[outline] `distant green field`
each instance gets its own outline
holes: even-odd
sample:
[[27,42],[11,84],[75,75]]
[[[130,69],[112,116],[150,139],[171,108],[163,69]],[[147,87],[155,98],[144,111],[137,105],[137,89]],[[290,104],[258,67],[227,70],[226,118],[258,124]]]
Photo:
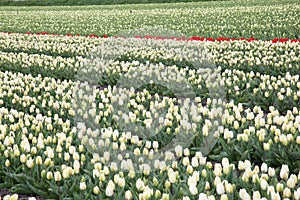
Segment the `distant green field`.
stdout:
[[299,38],[300,20],[300,7],[298,0],[278,1],[280,0],[264,1],[253,0],[251,1],[237,1],[198,2],[180,3],[150,4],[112,5],[88,6],[60,6],[38,7],[26,7],[4,6],[0,7],[0,31],[15,32],[44,32],[66,34],[68,33],[85,35],[92,34],[103,35],[101,34],[113,35],[128,30],[147,26],[171,29],[182,33],[188,36],[195,35],[207,37],[254,37],[258,39],[271,39],[277,37]]
[[170,3],[175,2],[173,3],[180,2],[188,2],[209,1],[216,1],[214,0],[21,0],[17,1],[5,0],[0,0],[0,5],[11,6],[42,6],[69,5],[99,5],[120,4],[133,4],[154,3]]

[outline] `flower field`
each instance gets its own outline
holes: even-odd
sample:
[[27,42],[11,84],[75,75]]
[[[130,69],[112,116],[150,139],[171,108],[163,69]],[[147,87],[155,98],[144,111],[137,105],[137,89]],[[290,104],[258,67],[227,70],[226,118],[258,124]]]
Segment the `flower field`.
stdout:
[[[25,194],[51,199],[171,199],[223,199],[300,199],[300,42],[299,38],[300,8],[296,0],[263,2],[257,0],[236,2],[187,3],[185,8],[180,4],[149,5],[148,9],[142,9],[141,5],[133,5],[132,14],[126,5],[115,7],[115,19],[110,13],[110,6],[96,6],[94,10],[89,10],[90,6],[80,7],[59,7],[39,8],[5,7],[0,9],[0,70],[0,189],[10,189],[12,194]],[[192,37],[167,39],[156,37],[138,35],[134,38],[109,37],[123,30],[154,24],[161,28],[171,28],[189,35],[202,35]],[[122,45],[113,52],[108,49],[114,43]],[[153,79],[141,87],[141,83],[146,83],[149,73]],[[11,195],[3,199],[17,199],[17,195]],[[208,62],[197,63],[198,56]],[[109,58],[100,57],[104,51]],[[188,18],[191,13],[197,18]]]

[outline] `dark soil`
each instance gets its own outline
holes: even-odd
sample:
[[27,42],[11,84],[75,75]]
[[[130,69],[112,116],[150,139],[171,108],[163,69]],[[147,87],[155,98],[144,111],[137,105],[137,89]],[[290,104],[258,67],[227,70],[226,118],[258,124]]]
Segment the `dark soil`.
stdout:
[[[26,200],[30,197],[35,197],[36,199],[37,200],[45,200],[45,199],[38,196],[25,194],[18,194],[18,199],[21,200]],[[14,195],[7,189],[0,189],[0,199],[7,195]]]

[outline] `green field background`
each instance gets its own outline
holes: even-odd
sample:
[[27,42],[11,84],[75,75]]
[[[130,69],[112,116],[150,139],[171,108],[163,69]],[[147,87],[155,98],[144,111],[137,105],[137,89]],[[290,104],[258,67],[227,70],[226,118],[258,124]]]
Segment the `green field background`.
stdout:
[[[66,5],[100,5],[121,4],[134,4],[153,3],[170,3],[185,2],[214,1],[216,0],[22,0],[18,1],[6,0],[0,0],[0,5],[5,6],[45,6]],[[225,1],[227,0],[222,0]]]

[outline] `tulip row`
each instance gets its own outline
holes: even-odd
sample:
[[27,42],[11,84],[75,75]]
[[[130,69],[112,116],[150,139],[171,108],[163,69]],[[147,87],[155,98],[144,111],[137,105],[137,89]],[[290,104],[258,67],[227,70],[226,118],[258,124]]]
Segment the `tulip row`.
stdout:
[[[289,72],[276,73],[279,75],[273,76],[263,73],[255,72],[244,69],[244,71],[233,69],[233,66],[223,70],[219,68],[207,71],[205,68],[207,64],[213,65],[206,56],[201,57],[201,51],[188,52],[188,55],[178,55],[174,54],[176,49],[166,51],[161,49],[159,50],[143,48],[142,50],[136,50],[128,53],[117,62],[112,61],[108,64],[99,59],[89,60],[84,67],[80,69],[77,78],[80,80],[85,78],[89,81],[102,86],[120,84],[119,80],[125,81],[131,85],[140,85],[150,80],[159,83],[161,78],[167,78],[163,80],[165,85],[175,90],[173,96],[181,92],[177,89],[183,90],[187,89],[181,87],[184,85],[192,86],[194,94],[200,97],[206,97],[211,93],[214,88],[218,87],[219,97],[231,99],[238,103],[244,103],[252,107],[256,105],[260,106],[265,110],[274,105],[283,113],[295,106],[299,105],[300,90],[299,74],[293,75]],[[151,85],[146,89],[150,90],[153,89],[160,94],[168,95],[168,93],[164,88],[158,89]],[[217,85],[214,86],[207,86],[213,82]],[[206,61],[204,66],[201,60]],[[208,79],[213,74],[214,78]],[[295,72],[297,68],[297,64],[295,65]],[[194,43],[190,46],[194,48]],[[107,56],[111,56],[108,51]],[[224,91],[226,94],[221,95]],[[190,62],[188,58],[192,58]],[[174,72],[176,76],[172,75]]]
[[52,116],[58,115],[64,118],[69,118],[74,116],[71,109],[70,103],[72,96],[72,92],[71,88],[73,84],[71,81],[62,81],[47,77],[43,78],[40,76],[34,77],[31,75],[26,75],[19,73],[15,73],[7,71],[4,72],[0,71],[0,106],[8,108],[13,108],[24,112],[30,114],[36,113],[51,117]]
[[22,52],[30,54],[45,54],[51,56],[61,56],[66,57],[83,56],[87,56],[90,51],[103,42],[102,40],[98,39],[83,37],[77,37],[55,36],[47,36],[22,34],[14,33],[12,34],[0,33],[0,50],[6,52],[11,52],[20,53]]
[[294,74],[298,74],[299,69],[300,65],[300,53],[299,55],[300,45],[296,43],[275,43],[260,41],[255,41],[250,43],[244,42],[228,42],[212,43],[212,47],[207,47],[211,50],[212,58],[217,65],[224,66],[224,68],[238,69],[250,72],[250,71],[259,72],[265,74],[269,74],[274,76],[278,75],[282,75],[287,72]]
[[[299,99],[300,95],[299,91],[300,87],[299,80],[299,75],[291,76],[288,72],[284,77],[280,76],[276,77],[252,72],[248,73],[237,70],[226,70],[220,74],[220,80],[218,86],[221,91],[226,93],[218,97],[225,99],[226,98],[234,100],[237,103],[243,103],[251,107],[255,105],[261,106],[265,110],[266,110],[273,105],[279,108],[280,113],[284,113],[295,106],[299,105]],[[105,68],[104,71],[98,70],[98,66],[95,71],[91,66],[87,67],[92,70],[91,75],[87,77],[90,79],[95,76],[96,81],[102,85],[116,85],[121,73],[127,80],[129,76],[134,79],[125,84],[141,84],[146,81],[141,79],[153,78],[155,77],[141,76],[142,72],[146,70],[151,74],[158,76],[159,74],[155,75],[158,69],[165,71],[165,73],[169,75],[175,72],[180,75],[183,79],[173,79],[169,78],[165,80],[164,84],[171,89],[175,89],[175,95],[180,95],[185,88],[176,89],[179,86],[191,85],[194,89],[192,90],[197,96],[206,97],[210,95],[209,92],[213,89],[206,86],[209,82],[205,77],[208,77],[209,72],[202,70],[188,70],[188,68],[178,69],[175,67],[167,67],[163,65],[142,65],[138,62],[135,63],[122,62],[118,63],[115,63],[108,68]],[[20,85],[24,83],[15,83],[14,79],[19,76],[6,73],[1,73],[1,79],[3,80],[8,77],[9,83],[2,82],[9,85],[6,87],[6,91],[13,90],[20,90]],[[17,99],[21,98],[25,99],[25,95],[29,92],[33,93],[35,85],[30,84],[31,80],[36,81],[35,78],[29,75],[30,76],[25,76],[25,85],[29,87],[28,89],[20,91],[18,93],[19,98],[15,99],[16,103],[21,107],[20,103]],[[164,88],[153,88],[152,84],[146,89],[166,95],[172,95],[171,90],[168,94]],[[42,84],[47,88],[48,82],[54,81],[50,79],[43,79],[47,82]],[[55,88],[47,89],[44,90],[50,93],[55,93]],[[44,94],[40,98],[46,100],[48,94]],[[9,96],[8,99],[2,99],[7,103],[12,101]],[[34,96],[31,101],[36,101]],[[18,67],[16,71],[22,71]],[[48,71],[40,74],[45,75]],[[79,80],[83,77],[77,76]],[[6,96],[3,92],[2,96]],[[46,103],[37,105],[43,105]],[[60,94],[65,92],[60,92]]]
[[[252,71],[275,76],[279,74],[283,75],[287,72],[293,74],[298,74],[300,63],[300,47],[299,43],[288,42],[284,43],[273,43],[269,41],[255,41],[251,42],[243,41],[230,41],[212,42],[204,41],[196,42],[190,41],[189,44],[195,48],[201,47],[207,50],[207,54],[211,55],[211,61],[223,69],[239,69],[243,71]],[[77,69],[80,63],[74,64],[73,58],[78,62],[82,61],[81,57],[88,57],[92,51],[96,50],[102,46],[106,39],[100,39],[81,37],[51,36],[42,36],[22,34],[0,34],[0,37],[4,39],[0,41],[0,48],[2,56],[7,59],[1,59],[1,64],[12,65],[17,65],[14,60],[18,57],[31,57],[38,54],[49,56],[50,61],[45,64],[55,69],[64,71],[54,63],[52,65],[51,60],[59,59],[60,56],[69,57],[68,61],[65,57],[66,63],[61,67],[65,69],[65,65],[70,65],[69,68],[73,65]],[[155,52],[152,52],[151,58],[147,56],[134,55],[142,60],[149,59],[152,61],[156,59]],[[24,58],[19,65],[27,67],[28,63],[24,63],[28,58]],[[68,72],[67,70],[56,74],[73,74],[76,70]],[[14,51],[14,55],[9,53]],[[66,77],[72,77],[68,75]],[[59,60],[58,62],[63,62]]]
[[0,52],[0,61],[2,70],[7,70],[25,73],[35,75],[41,74],[43,76],[48,76],[56,78],[65,79],[73,79],[76,73],[82,64],[83,58],[80,56],[72,57],[70,58],[58,56],[51,56],[43,54],[31,54],[20,52],[22,53],[6,52]]
[[274,76],[266,75],[258,73],[250,72],[245,73],[245,72],[237,70],[225,70],[222,74],[223,80],[225,83],[224,87],[227,94],[227,98],[233,100],[237,103],[242,103],[250,107],[259,106],[264,110],[268,110],[269,106],[274,106],[278,109],[280,113],[286,113],[287,110],[291,110],[293,107],[297,107],[300,103],[299,99],[300,97],[300,87],[299,74],[292,77],[288,71],[284,76]]
[[[288,72],[292,74],[298,74],[300,66],[300,44],[291,42],[283,43],[273,43],[269,41],[252,41],[254,42],[241,41],[201,42],[192,41],[188,45],[195,49],[204,48],[201,50],[211,56],[210,59],[215,65],[220,66],[224,69],[239,69],[243,71],[249,71],[259,72],[264,74],[277,75],[282,75]],[[139,52],[135,52],[134,58],[138,58],[141,60],[145,60],[155,61],[161,58],[161,52],[150,52],[152,53],[145,56],[142,51]],[[173,40],[172,43],[176,43]],[[188,58],[185,55],[184,58]]]

